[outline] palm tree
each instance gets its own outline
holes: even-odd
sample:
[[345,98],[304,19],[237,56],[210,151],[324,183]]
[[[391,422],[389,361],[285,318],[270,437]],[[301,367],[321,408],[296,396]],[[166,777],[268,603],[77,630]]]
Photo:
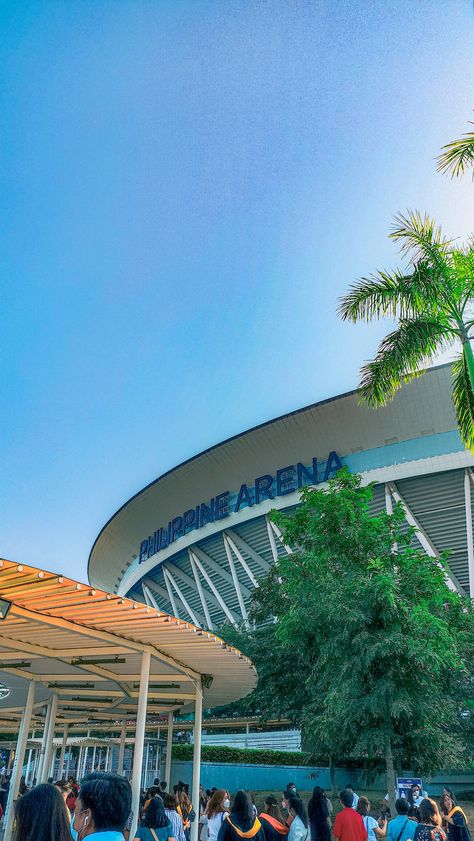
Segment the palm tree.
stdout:
[[[442,147],[442,152],[437,158],[437,170],[446,173],[451,173],[451,177],[458,177],[463,175],[467,167],[473,168],[473,179],[474,177],[474,132],[469,132],[462,135],[460,139],[451,142]],[[474,125],[471,121],[469,125]]]
[[464,247],[454,248],[434,220],[415,211],[409,211],[406,215],[398,214],[390,237],[401,244],[401,253],[409,258],[410,264],[408,270],[382,271],[360,279],[341,300],[339,310],[342,319],[354,322],[388,316],[399,320],[396,329],[385,337],[379,347],[376,357],[362,367],[360,388],[362,400],[375,408],[387,404],[404,382],[422,373],[421,369],[434,359],[437,354],[459,340],[462,348],[453,365],[453,398],[461,436],[466,446],[474,450],[474,358],[470,338],[474,323],[474,243],[470,242]]

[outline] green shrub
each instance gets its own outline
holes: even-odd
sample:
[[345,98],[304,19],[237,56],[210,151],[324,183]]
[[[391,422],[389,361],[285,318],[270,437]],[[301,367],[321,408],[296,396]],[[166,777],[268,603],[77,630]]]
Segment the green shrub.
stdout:
[[[261,749],[236,748],[227,746],[202,745],[201,761],[237,764],[253,764],[290,766],[326,765],[326,761],[315,757],[308,753]],[[186,744],[174,744],[172,753],[173,759],[185,761],[192,760],[193,754],[193,746]]]

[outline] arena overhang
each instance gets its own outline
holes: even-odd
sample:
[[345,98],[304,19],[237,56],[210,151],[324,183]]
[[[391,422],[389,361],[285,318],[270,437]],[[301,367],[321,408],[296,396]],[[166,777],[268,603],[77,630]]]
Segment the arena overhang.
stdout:
[[168,610],[205,628],[218,627],[224,620],[236,623],[245,620],[250,595],[259,578],[282,552],[290,551],[267,516],[272,507],[289,510],[299,502],[301,484],[323,484],[341,464],[362,475],[364,482],[375,481],[374,509],[402,501],[408,522],[416,525],[423,548],[436,555],[449,548],[452,581],[461,589],[472,593],[474,585],[472,538],[471,469],[474,465],[473,455],[464,449],[457,429],[451,395],[451,366],[434,367],[404,386],[387,406],[375,411],[361,404],[355,391],[297,410],[224,441],[165,473],[125,503],[100,531],[89,556],[89,577],[93,583]]

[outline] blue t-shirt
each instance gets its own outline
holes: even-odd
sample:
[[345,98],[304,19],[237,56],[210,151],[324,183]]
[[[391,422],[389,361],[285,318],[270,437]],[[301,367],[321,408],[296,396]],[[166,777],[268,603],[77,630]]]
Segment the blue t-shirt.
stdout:
[[[173,832],[171,822],[168,822],[167,826],[152,829],[159,841],[167,841],[167,839],[173,837]],[[136,831],[135,837],[141,839],[141,841],[156,841],[150,829],[145,826],[139,826]]]
[[387,835],[387,841],[397,841],[400,834],[400,838],[399,841],[407,841],[407,839],[413,839],[415,831],[418,825],[415,821],[409,819],[404,815],[400,815],[388,822]]

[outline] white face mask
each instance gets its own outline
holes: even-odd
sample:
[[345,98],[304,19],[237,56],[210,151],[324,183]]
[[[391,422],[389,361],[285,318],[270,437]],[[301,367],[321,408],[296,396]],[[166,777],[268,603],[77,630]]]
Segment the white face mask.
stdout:
[[225,809],[229,808],[230,804],[230,800],[227,798],[223,800],[223,805]]

